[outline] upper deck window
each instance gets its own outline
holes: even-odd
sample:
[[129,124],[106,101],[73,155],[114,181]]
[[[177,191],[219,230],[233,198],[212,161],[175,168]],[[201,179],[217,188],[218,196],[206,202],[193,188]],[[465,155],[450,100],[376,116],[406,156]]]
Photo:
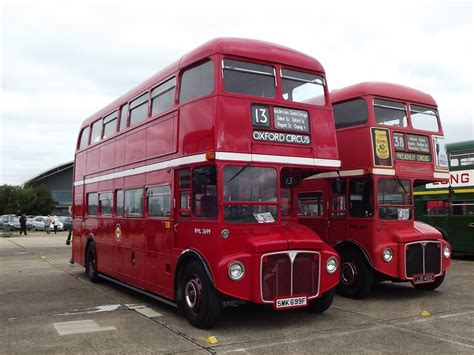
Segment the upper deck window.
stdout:
[[119,129],[120,131],[124,130],[127,126],[128,116],[129,112],[129,108],[128,104],[126,104],[122,106],[121,110],[120,121],[120,125]]
[[148,112],[148,93],[145,93],[130,103],[130,125],[143,121],[147,116]]
[[374,99],[374,107],[375,115],[377,123],[382,125],[402,127],[407,127],[407,117],[406,106],[404,103],[391,101],[386,100]]
[[118,115],[117,111],[116,111],[103,118],[103,123],[104,127],[103,134],[103,138],[106,138],[111,136],[116,132]]
[[87,147],[87,146],[89,142],[89,136],[90,130],[89,125],[82,130],[79,146],[79,149],[83,149],[83,148]]
[[261,97],[274,97],[276,89],[275,72],[274,68],[272,66],[253,63],[229,59],[223,59],[223,72],[224,88],[226,91],[243,94]]
[[319,75],[302,72],[286,69],[281,69],[283,99],[295,102],[302,102],[319,106],[323,106],[326,104],[324,86],[325,82],[323,77]]
[[438,123],[438,115],[437,110],[431,108],[415,105],[410,105],[411,121],[413,128],[428,131],[434,132],[438,132],[439,128]]
[[93,123],[92,128],[91,140],[91,144],[95,143],[100,141],[102,134],[102,119],[99,120]]
[[450,154],[450,164],[449,162],[450,167],[467,166],[474,166],[474,151],[468,151],[466,152],[454,152]]
[[366,102],[362,98],[353,100],[333,105],[334,118],[335,122],[336,129],[349,127],[359,125],[365,124],[368,120],[368,111]]
[[173,77],[167,81],[152,90],[151,94],[152,102],[152,115],[155,115],[165,111],[172,107],[175,95],[176,79]]
[[200,65],[187,70],[183,74],[181,79],[181,83],[179,101],[183,102],[187,101],[210,94],[213,91],[215,78],[214,71],[214,65],[212,61],[208,61]]

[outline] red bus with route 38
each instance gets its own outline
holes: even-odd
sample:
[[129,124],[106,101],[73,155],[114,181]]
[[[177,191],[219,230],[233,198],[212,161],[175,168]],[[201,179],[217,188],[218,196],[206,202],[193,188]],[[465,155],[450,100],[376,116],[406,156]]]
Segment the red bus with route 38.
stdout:
[[322,312],[330,306],[339,277],[339,258],[335,250],[321,240],[314,231],[297,223],[296,211],[292,209],[293,191],[301,180],[318,172],[335,170],[340,167],[334,124],[324,70],[317,60],[288,48],[259,41],[240,39],[215,39],[197,48],[84,121],[81,127],[75,158],[73,223],[73,260],[84,266],[91,282],[103,278],[134,289],[182,309],[190,323],[198,327],[211,327],[219,317],[222,307],[244,301],[273,305],[276,310],[305,306],[311,312]]
[[435,289],[442,283],[446,270],[450,264],[451,247],[437,230],[426,224],[414,220],[413,187],[431,182],[442,181],[449,177],[446,148],[436,103],[430,95],[408,87],[386,83],[366,82],[333,91],[330,96],[333,107],[339,152],[343,170],[317,174],[303,181],[298,188],[297,195],[299,222],[310,227],[338,251],[341,258],[341,282],[338,286],[338,291],[347,297],[362,298],[370,293],[375,282],[389,280],[397,282],[409,281],[418,289]]

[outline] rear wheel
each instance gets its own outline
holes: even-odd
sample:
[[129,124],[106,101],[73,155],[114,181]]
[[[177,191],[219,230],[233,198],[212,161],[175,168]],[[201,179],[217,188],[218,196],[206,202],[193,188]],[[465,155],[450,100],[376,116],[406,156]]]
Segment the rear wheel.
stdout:
[[366,260],[361,254],[361,253],[353,249],[348,249],[341,252],[341,280],[337,287],[337,292],[346,297],[359,299],[368,296],[372,290],[374,285],[374,272]]
[[95,243],[94,242],[90,242],[87,247],[86,253],[85,264],[86,269],[85,270],[86,274],[91,282],[95,283],[99,282],[99,278],[97,268],[97,256],[96,252]]
[[331,305],[333,301],[335,294],[335,288],[332,288],[327,291],[323,294],[321,298],[317,299],[310,300],[308,307],[306,309],[307,312],[312,313],[322,313],[328,309]]
[[435,281],[431,283],[419,284],[413,284],[413,285],[416,289],[423,290],[431,291],[437,289],[443,282],[445,277],[445,273],[443,273],[443,274],[435,278]]
[[186,267],[181,282],[181,287],[182,293],[180,302],[180,306],[183,310],[187,319],[193,326],[204,329],[212,327],[216,322],[220,316],[222,309],[222,301],[220,296],[211,283],[204,270],[201,264],[195,261],[191,261]]

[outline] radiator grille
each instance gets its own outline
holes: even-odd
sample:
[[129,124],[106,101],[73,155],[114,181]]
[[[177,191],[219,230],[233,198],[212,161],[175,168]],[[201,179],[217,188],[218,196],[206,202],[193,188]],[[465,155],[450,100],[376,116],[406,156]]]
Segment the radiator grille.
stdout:
[[432,273],[438,275],[441,271],[441,242],[427,242],[422,242],[412,243],[406,245],[406,272],[408,279],[419,274],[428,274]]
[[262,297],[263,301],[271,301],[276,298],[287,297],[294,295],[301,295],[316,296],[319,291],[319,278],[320,258],[319,253],[314,253],[289,251],[284,253],[269,254],[262,256],[261,263],[261,277]]

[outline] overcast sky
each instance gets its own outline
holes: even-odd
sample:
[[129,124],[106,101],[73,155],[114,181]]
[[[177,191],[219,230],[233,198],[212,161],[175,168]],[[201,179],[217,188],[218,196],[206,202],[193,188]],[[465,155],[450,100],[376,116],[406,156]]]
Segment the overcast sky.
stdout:
[[0,183],[20,184],[43,171],[74,159],[74,147],[81,122],[93,113],[195,47],[215,37],[240,37],[264,40],[288,46],[317,58],[325,67],[330,90],[365,81],[388,81],[413,87],[431,94],[437,102],[448,142],[474,139],[473,108],[473,37],[472,26],[473,10],[471,1],[380,1],[374,2],[352,1],[206,1],[101,1],[1,0],[1,64]]

